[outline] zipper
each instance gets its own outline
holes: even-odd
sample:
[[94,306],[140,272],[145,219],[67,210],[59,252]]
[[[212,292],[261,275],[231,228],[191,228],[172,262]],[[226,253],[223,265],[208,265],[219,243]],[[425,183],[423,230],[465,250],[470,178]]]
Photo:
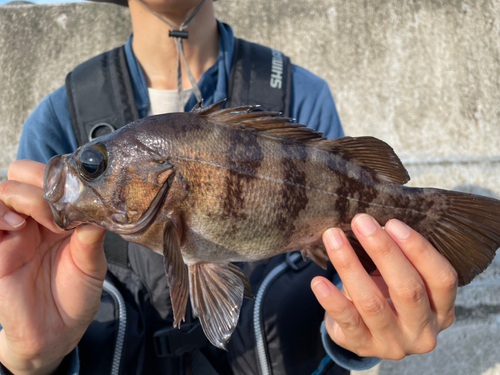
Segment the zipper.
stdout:
[[264,341],[264,337],[261,314],[262,312],[261,306],[265,292],[272,281],[275,279],[289,267],[291,262],[295,263],[301,255],[297,251],[296,253],[287,253],[287,260],[286,260],[274,268],[265,278],[260,286],[255,300],[253,320],[254,322],[254,329],[256,340],[257,355],[259,362],[262,375],[270,375],[270,366],[267,359],[266,346]]
[[125,335],[127,319],[127,315],[125,306],[125,302],[123,297],[117,288],[108,281],[104,279],[103,289],[111,295],[115,301],[118,306],[118,330],[112,364],[111,375],[119,375],[120,366]]

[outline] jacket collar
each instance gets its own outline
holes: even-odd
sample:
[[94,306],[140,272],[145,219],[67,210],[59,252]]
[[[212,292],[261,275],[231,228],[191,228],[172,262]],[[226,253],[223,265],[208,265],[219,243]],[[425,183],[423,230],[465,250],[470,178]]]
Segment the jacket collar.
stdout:
[[[214,65],[205,72],[198,83],[204,100],[204,106],[210,105],[216,102],[227,98],[227,89],[229,80],[234,49],[234,36],[232,28],[227,24],[217,21],[219,33],[219,54],[218,59]],[[142,118],[147,116],[150,105],[146,81],[141,67],[135,56],[132,47],[133,33],[125,45],[125,51],[136,102],[140,117]],[[196,104],[196,99],[193,93],[186,105],[185,111],[190,111]]]

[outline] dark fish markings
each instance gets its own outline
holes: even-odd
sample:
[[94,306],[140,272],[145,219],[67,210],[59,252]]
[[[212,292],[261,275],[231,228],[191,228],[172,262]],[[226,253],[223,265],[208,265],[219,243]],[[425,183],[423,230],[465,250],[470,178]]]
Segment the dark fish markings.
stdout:
[[281,145],[287,156],[282,158],[281,163],[283,170],[283,178],[284,182],[281,187],[278,208],[277,206],[276,218],[277,228],[281,231],[289,235],[293,234],[295,227],[295,221],[299,216],[301,211],[305,209],[308,203],[307,190],[307,176],[303,168],[299,168],[306,163],[307,153],[303,147],[291,147],[286,144]]
[[255,179],[264,158],[264,154],[260,145],[254,135],[241,132],[229,132],[230,145],[226,154],[226,159],[229,167],[225,173],[225,182],[224,199],[222,199],[222,219],[228,219],[245,220],[247,217],[245,211],[245,193],[249,184]]
[[[339,183],[336,188],[334,194],[336,196],[333,208],[338,214],[340,222],[347,223],[351,221],[353,217],[353,213],[367,212],[373,202],[379,197],[379,192],[376,187],[376,186],[366,183],[364,178],[355,178],[347,175],[348,171],[344,169],[344,173],[340,172],[342,170],[336,166],[327,165],[330,171],[338,176]],[[356,199],[355,197],[363,197],[363,199]]]

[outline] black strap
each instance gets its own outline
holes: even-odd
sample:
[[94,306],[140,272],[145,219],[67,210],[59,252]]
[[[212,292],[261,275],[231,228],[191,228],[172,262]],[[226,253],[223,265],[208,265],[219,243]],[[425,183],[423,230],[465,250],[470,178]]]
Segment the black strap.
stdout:
[[[139,118],[138,110],[136,105],[127,63],[124,47],[120,47],[95,57],[76,67],[66,78],[66,87],[73,128],[80,147],[91,140],[108,134]],[[104,248],[108,262],[128,267],[128,243],[115,233],[107,232],[105,239]]]
[[117,234],[109,231],[105,233],[104,247],[104,251],[108,262],[124,267],[128,267],[128,242],[122,238]]
[[154,343],[156,355],[159,357],[167,357],[178,356],[196,349],[202,348],[207,345],[208,341],[204,333],[199,320],[194,321],[196,322],[182,324],[180,328],[170,327],[154,332]]
[[279,51],[257,44],[246,41],[241,39],[235,38],[235,44],[231,74],[228,92],[228,102],[225,107],[234,107],[242,105],[262,105],[262,109],[275,112],[280,112],[286,117],[290,116],[292,77],[291,73],[292,69],[290,59]]
[[66,87],[74,131],[80,147],[91,140],[107,134],[139,118],[127,64],[124,48],[123,46],[95,57],[76,67],[66,78]]

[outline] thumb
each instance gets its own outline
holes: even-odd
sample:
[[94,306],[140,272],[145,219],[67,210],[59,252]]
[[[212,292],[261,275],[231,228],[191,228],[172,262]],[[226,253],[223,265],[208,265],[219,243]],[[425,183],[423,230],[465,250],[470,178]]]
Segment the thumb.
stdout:
[[73,260],[78,268],[87,275],[97,279],[104,280],[107,268],[107,263],[104,252],[103,247],[106,230],[93,225],[86,225],[81,227],[76,228],[72,234],[70,247]]

